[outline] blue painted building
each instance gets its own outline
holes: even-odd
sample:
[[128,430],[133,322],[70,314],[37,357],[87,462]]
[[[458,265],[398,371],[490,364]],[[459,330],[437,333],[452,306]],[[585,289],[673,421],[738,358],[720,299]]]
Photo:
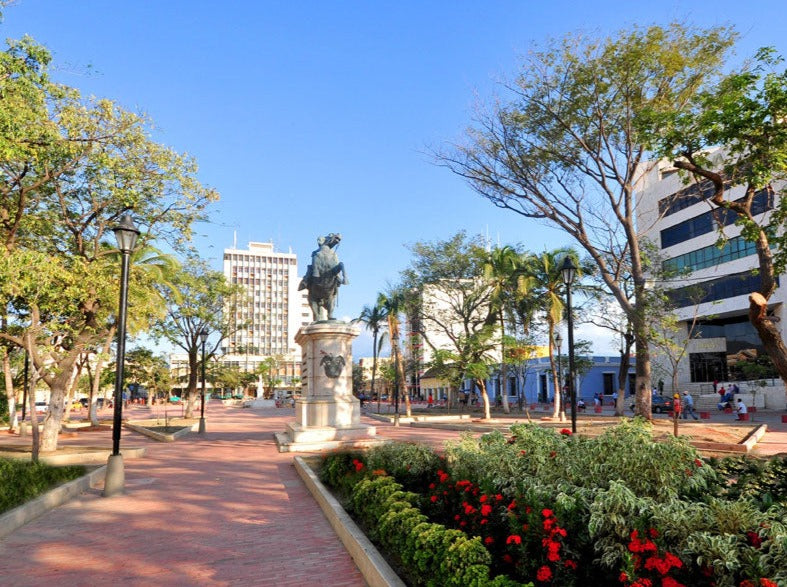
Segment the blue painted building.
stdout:
[[[551,401],[555,393],[549,357],[530,360],[522,366],[508,366],[508,382],[507,389],[510,401],[514,402],[522,393],[525,403],[545,403]],[[581,398],[590,406],[595,393],[611,396],[617,389],[617,381],[620,362],[620,356],[592,356],[585,359],[592,361],[592,366],[576,378],[577,399]],[[633,395],[635,388],[635,360],[633,355],[630,360],[629,374],[626,389],[626,396]],[[493,401],[502,393],[499,373],[489,381],[489,396]],[[562,362],[563,376],[565,379],[567,368],[567,363],[565,355]]]

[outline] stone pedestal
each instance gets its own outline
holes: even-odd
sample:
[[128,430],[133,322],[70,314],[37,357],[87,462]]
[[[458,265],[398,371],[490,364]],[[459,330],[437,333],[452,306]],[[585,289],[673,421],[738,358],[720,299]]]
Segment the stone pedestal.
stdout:
[[376,437],[376,427],[360,423],[360,402],[352,393],[352,342],[360,332],[359,328],[340,321],[320,321],[301,328],[295,339],[302,348],[302,359],[301,376],[303,387],[303,396],[295,402],[296,421],[288,424],[286,432],[275,434],[280,452],[293,452],[316,451],[346,447],[365,446],[379,441]]

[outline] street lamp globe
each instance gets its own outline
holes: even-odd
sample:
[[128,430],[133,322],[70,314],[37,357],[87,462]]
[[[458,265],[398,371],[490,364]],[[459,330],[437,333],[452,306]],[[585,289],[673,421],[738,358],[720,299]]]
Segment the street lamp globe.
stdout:
[[562,276],[563,282],[566,286],[570,286],[573,282],[576,275],[577,268],[574,264],[570,256],[566,255],[562,266],[560,270]]
[[130,214],[124,214],[121,219],[119,224],[112,229],[115,235],[118,245],[118,247],[122,253],[129,253],[133,251],[140,231],[135,225]]
[[203,328],[200,332],[199,334],[202,345],[206,344],[209,334],[207,330],[208,329]]

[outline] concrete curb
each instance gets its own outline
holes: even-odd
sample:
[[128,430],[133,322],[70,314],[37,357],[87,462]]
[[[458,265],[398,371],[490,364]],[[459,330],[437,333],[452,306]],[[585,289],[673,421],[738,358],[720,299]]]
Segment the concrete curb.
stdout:
[[330,494],[301,456],[294,458],[294,466],[312,495],[318,503],[329,522],[358,567],[368,585],[372,587],[404,587],[405,583],[397,575],[374,546],[345,511],[336,499]]
[[163,433],[152,430],[141,424],[127,421],[128,422],[124,422],[124,427],[128,429],[141,434],[152,439],[162,442],[172,442],[181,437],[197,430],[199,426],[199,421],[190,426],[184,427],[180,430],[174,433]]
[[0,516],[0,539],[50,510],[72,499],[81,493],[97,485],[104,480],[106,472],[106,464],[79,478],[54,488],[31,501],[17,507]]
[[[432,422],[449,422],[465,420],[471,420],[470,414],[458,414],[454,415],[450,414],[448,415],[417,415],[409,417],[402,415],[399,419],[400,424],[409,424],[417,422],[429,423]],[[393,415],[372,413],[364,413],[365,417],[379,421],[391,423],[395,423],[395,418]]]

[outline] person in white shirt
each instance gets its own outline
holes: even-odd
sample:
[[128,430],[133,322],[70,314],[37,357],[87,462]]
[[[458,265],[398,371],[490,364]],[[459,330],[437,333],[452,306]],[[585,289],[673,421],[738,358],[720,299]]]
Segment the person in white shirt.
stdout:
[[737,400],[737,414],[738,414],[736,419],[739,420],[743,419],[741,416],[748,413],[748,411],[747,407],[740,397]]

